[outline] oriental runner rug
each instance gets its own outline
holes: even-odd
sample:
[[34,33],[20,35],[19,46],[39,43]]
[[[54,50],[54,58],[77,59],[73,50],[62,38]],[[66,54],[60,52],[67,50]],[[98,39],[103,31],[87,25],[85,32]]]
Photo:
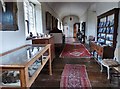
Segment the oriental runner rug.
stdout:
[[63,71],[61,76],[60,87],[62,89],[92,89],[91,86],[91,84],[88,78],[88,76],[86,70],[86,66],[85,65],[73,64],[66,64]]
[[60,55],[60,58],[91,58],[92,56],[85,46],[84,45],[79,43],[80,44],[75,44],[77,43],[73,44],[65,44],[65,46],[63,50]]

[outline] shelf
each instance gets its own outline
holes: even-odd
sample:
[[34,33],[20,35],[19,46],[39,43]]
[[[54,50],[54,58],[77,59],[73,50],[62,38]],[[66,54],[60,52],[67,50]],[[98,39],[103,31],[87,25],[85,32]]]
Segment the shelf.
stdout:
[[[97,26],[98,24],[97,29],[97,41],[102,41],[99,39],[103,39],[107,46],[106,40],[107,41],[113,42],[112,43],[111,47],[112,45],[115,49],[116,45],[117,35],[118,22],[119,12],[119,8],[115,8],[109,11],[104,13],[97,17],[97,23],[98,21]],[[111,39],[113,40],[110,40]]]
[[114,40],[110,40],[106,39],[106,41],[114,42],[112,41]]
[[98,35],[99,33],[102,34],[109,34],[113,35],[115,33],[107,33],[101,32],[97,32]]
[[106,38],[100,37],[97,38],[99,39],[100,38],[106,40]]
[[114,25],[113,25],[109,26],[105,26],[101,27],[97,26],[97,28],[106,28],[109,27],[107,28],[114,27]]

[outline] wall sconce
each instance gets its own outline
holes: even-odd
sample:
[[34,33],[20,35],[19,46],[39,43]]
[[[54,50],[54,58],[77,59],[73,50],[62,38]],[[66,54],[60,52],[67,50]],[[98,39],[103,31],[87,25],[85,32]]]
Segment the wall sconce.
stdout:
[[5,2],[2,0],[0,0],[2,5],[3,11],[6,12]]

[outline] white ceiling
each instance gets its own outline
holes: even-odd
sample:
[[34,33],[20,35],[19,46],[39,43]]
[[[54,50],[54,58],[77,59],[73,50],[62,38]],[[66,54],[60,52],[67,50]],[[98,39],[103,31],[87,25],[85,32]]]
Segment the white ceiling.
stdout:
[[61,19],[65,17],[65,16],[74,15],[79,17],[79,19],[81,15],[83,15],[90,6],[90,5],[94,3],[92,2],[48,2],[49,6],[54,10],[59,17]]
[[40,2],[119,2],[120,0],[37,0]]

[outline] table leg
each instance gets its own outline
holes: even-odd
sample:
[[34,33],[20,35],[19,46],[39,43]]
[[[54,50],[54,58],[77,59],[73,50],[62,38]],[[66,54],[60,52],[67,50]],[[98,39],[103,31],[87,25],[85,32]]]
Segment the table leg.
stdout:
[[103,67],[101,62],[101,73],[103,71]]
[[110,72],[110,67],[107,67],[107,77],[108,75],[107,79],[110,79],[110,75],[109,70]]

